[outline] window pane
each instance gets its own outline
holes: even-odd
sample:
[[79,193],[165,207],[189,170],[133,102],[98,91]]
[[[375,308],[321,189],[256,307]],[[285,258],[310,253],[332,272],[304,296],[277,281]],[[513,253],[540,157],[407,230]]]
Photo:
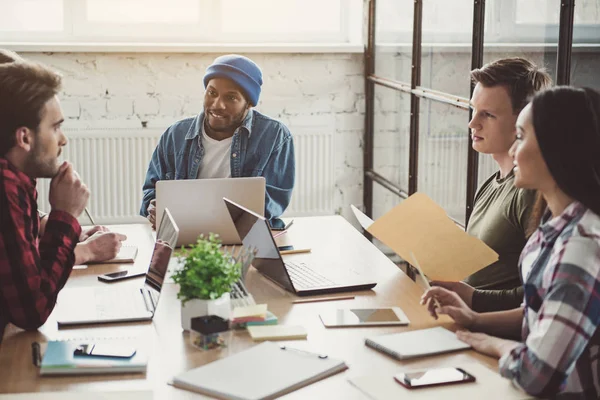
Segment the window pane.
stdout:
[[374,126],[374,170],[403,189],[408,193],[409,140],[410,114],[410,95],[379,85],[375,85]]
[[445,38],[444,42],[451,43],[466,39],[470,42],[472,30],[473,10],[473,0],[455,0],[451,1],[445,0],[429,0],[423,2],[423,24],[422,28],[423,36],[423,42],[431,41],[435,39]]
[[[424,41],[422,49],[421,68],[421,86],[458,96],[468,98],[470,91],[469,73],[471,68],[471,37],[473,13],[473,0],[457,0],[450,2],[446,0],[432,0],[424,3],[423,18],[423,31]],[[431,41],[441,41],[443,36],[444,44],[432,45]]]
[[340,32],[341,25],[342,0],[220,0],[221,8],[221,19],[224,32],[233,33],[269,33],[273,34],[295,32]]
[[64,27],[63,14],[63,0],[0,0],[0,31],[11,32],[58,31],[63,31]]
[[[523,57],[547,69],[554,80],[556,76],[556,60],[558,40],[558,28],[559,21],[557,12],[551,12],[552,8],[560,9],[560,3],[553,0],[536,0],[539,9],[533,10],[521,5],[522,16],[514,17],[513,21],[519,21],[536,19],[540,22],[536,25],[516,25],[511,21],[507,21],[500,29],[504,30],[499,34],[503,37],[503,42],[510,41],[510,45],[498,45],[492,42],[497,41],[496,33],[486,32],[484,39],[484,64],[501,58],[512,57]],[[493,10],[501,0],[491,0],[486,6],[486,14],[488,10],[488,6],[491,2],[489,9]]]
[[414,2],[410,0],[378,0],[376,4],[375,63],[375,74],[381,77],[404,82],[409,84],[411,80],[412,36],[412,31],[414,8]]
[[[570,81],[572,85],[580,87],[589,87],[600,90],[600,60],[600,47],[578,46],[578,43],[587,42],[574,37],[571,62]],[[595,32],[593,41],[595,45],[600,45],[600,1],[579,1],[575,3],[575,21],[574,32],[581,28],[594,28]],[[577,15],[585,15],[589,17],[583,21],[577,22]],[[593,26],[583,24],[589,23],[588,22],[596,25]]]
[[418,176],[418,191],[425,193],[444,208],[448,215],[464,224],[465,218],[467,165],[468,159],[468,111],[456,107],[426,99],[421,99],[420,112],[419,153]]
[[88,22],[99,23],[131,24],[150,23],[180,23],[185,24],[198,23],[200,13],[198,0],[86,0]]
[[[600,2],[597,0],[578,0],[575,4],[575,12],[574,21],[575,25],[581,24],[582,25],[600,25]],[[600,36],[596,38],[600,40]]]
[[[558,21],[560,13],[560,2],[543,0],[517,0],[516,9],[516,22],[526,24],[545,24],[549,21]],[[600,2],[597,0],[578,0],[575,4],[575,13],[574,20],[575,24],[600,24]]]

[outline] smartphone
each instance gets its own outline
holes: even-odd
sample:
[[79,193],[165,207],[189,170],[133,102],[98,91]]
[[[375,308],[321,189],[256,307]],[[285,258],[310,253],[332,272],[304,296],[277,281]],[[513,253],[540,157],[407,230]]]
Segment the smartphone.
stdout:
[[276,219],[269,220],[269,223],[271,230],[276,231],[283,231],[289,229],[289,227],[293,224],[294,220],[292,220],[286,225],[283,220],[282,220],[278,218],[274,218]]
[[446,368],[440,368],[402,373],[395,375],[394,378],[397,382],[408,389],[412,389],[435,386],[473,382],[475,381],[475,377],[471,375],[463,369],[450,367]]
[[115,272],[98,276],[98,280],[109,283],[141,276],[146,275],[146,271],[135,271],[123,270],[121,271]]
[[75,348],[73,353],[75,356],[104,357],[131,358],[136,353],[136,349],[131,347],[109,344],[82,344]]

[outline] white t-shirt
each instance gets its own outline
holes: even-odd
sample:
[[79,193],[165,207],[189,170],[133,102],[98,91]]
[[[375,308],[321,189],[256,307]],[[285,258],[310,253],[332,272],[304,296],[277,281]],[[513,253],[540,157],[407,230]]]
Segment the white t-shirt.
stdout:
[[218,178],[227,178],[231,177],[231,154],[231,145],[233,140],[233,136],[229,138],[219,141],[208,136],[203,125],[202,132],[202,145],[204,148],[204,154],[199,169],[197,179]]

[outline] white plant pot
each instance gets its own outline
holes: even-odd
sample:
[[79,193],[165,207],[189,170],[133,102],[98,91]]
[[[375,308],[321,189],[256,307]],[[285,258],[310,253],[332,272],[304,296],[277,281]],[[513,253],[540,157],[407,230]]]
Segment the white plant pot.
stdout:
[[230,318],[231,308],[231,304],[230,293],[225,293],[220,298],[212,300],[206,300],[196,299],[188,301],[184,304],[182,304],[181,311],[181,318],[182,328],[185,330],[191,330],[191,319],[197,317],[209,315],[216,315],[228,320]]

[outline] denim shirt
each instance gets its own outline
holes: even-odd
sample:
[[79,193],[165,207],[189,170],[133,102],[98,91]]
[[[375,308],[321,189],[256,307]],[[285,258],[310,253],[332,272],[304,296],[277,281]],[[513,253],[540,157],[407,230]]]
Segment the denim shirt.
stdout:
[[[269,219],[279,217],[289,205],[295,178],[295,160],[293,140],[291,134],[285,125],[254,110],[250,109],[241,126],[234,131],[230,159],[231,177],[264,177],[266,181],[265,208],[265,217]],[[204,111],[199,115],[176,122],[163,133],[151,158],[143,188],[143,196],[140,213],[143,217],[148,215],[147,209],[151,200],[155,198],[155,182],[161,180],[196,179],[204,153],[201,130],[204,119]]]

